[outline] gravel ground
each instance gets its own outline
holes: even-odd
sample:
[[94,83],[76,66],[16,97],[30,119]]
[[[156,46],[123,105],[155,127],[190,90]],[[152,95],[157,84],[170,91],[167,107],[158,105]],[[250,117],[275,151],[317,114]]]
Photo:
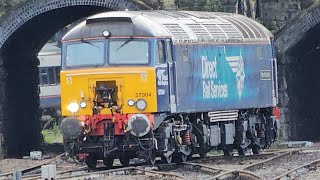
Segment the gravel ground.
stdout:
[[319,180],[320,176],[320,170],[318,169],[319,170],[311,171],[310,171],[306,173],[301,177],[302,176],[298,176],[301,174],[295,175],[297,174],[294,174],[290,177],[294,177],[295,179],[308,180]]
[[135,175],[127,176],[129,175],[126,175],[122,176],[110,176],[107,178],[105,179],[112,180],[147,180],[154,179],[149,177],[150,176],[142,175]]
[[45,161],[31,160],[15,159],[5,159],[0,161],[0,174],[9,173],[13,172],[15,170],[23,169],[31,167],[37,165],[38,165]]
[[[268,179],[275,177],[284,173],[294,168],[312,161],[320,158],[320,152],[304,152],[297,154],[293,154],[279,159],[271,164],[264,165],[262,168],[253,170],[253,172],[259,175]],[[301,174],[303,173],[299,172],[296,174]],[[302,175],[302,179],[303,177],[305,175]]]
[[[0,174],[11,173],[15,171],[16,170],[20,170],[28,168],[39,165],[47,161],[48,161],[48,159],[38,160],[17,159],[16,159],[7,159],[3,160],[0,160]],[[85,166],[85,164],[75,164],[72,160],[68,160],[58,159],[57,160],[49,164],[53,164],[57,165],[57,169],[58,171],[62,170],[63,171],[70,170],[74,169],[78,167]]]
[[268,158],[265,157],[257,157],[254,159],[247,159],[235,158],[229,159],[223,160],[225,159],[203,162],[201,163],[210,166],[217,167],[215,168],[228,169],[239,169],[243,168],[248,165],[261,161]]
[[196,180],[205,179],[209,179],[215,174],[211,174],[207,172],[202,172],[194,169],[186,168],[180,168],[176,169],[170,172],[174,172],[173,173],[181,175],[185,177],[188,177],[188,180]]

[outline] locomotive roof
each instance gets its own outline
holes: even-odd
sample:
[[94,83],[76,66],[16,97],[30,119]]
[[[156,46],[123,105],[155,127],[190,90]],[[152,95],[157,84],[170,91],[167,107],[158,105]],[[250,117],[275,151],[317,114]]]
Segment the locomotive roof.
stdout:
[[176,42],[254,42],[269,41],[269,37],[273,37],[272,33],[263,26],[252,19],[244,16],[230,13],[210,12],[186,11],[116,11],[112,12],[107,12],[95,15],[88,18],[70,31],[66,35],[63,39],[64,41],[76,39],[102,37],[103,31],[108,31],[111,33],[111,37],[127,37],[132,36],[137,37],[171,37]]

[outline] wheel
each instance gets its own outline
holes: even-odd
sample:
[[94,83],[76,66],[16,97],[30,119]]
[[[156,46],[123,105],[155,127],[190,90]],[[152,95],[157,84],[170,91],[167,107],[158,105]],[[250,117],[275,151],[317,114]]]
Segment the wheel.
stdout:
[[187,158],[192,155],[188,155],[190,156],[184,154],[182,153],[174,153],[173,158],[172,156],[173,162],[177,163],[184,162],[185,162],[189,159]]
[[207,156],[207,152],[201,152],[203,153],[199,153],[200,158],[206,158]]
[[181,153],[181,158],[182,162],[186,162],[188,158],[188,155],[182,154]]
[[233,154],[233,147],[231,146],[226,146],[226,148],[225,146],[223,150],[224,156],[232,156]]
[[254,154],[260,154],[261,152],[261,147],[257,145],[253,145],[252,148],[253,155]]
[[105,166],[109,169],[113,167],[114,158],[112,157],[108,157],[104,159],[103,158],[103,162]]
[[163,156],[161,158],[163,163],[168,163],[169,165],[172,161],[172,155],[171,155],[167,157]]
[[153,165],[155,165],[156,161],[156,155],[155,150],[150,150],[148,159],[147,160],[148,164]]
[[128,167],[129,166],[130,158],[126,157],[123,157],[119,158],[119,159],[123,167]]
[[243,148],[239,147],[238,148],[237,147],[238,153],[240,156],[244,156],[246,154],[247,150],[247,148]]
[[95,156],[89,155],[86,159],[85,161],[87,165],[90,169],[92,169],[96,168],[97,164],[97,158]]

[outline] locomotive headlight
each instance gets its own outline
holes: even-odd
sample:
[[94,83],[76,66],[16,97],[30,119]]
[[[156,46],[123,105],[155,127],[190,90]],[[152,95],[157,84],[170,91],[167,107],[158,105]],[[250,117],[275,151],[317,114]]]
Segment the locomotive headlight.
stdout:
[[79,105],[77,103],[73,102],[74,103],[70,103],[67,108],[71,113],[75,113],[78,112],[79,108]]
[[147,102],[145,100],[141,99],[140,99],[136,102],[136,106],[138,110],[142,110],[146,109],[147,105]]
[[83,101],[80,103],[80,107],[83,108],[85,108],[87,105],[87,103]]
[[110,32],[105,30],[106,31],[102,31],[104,32],[102,33],[104,37],[106,37],[110,36]]
[[128,105],[130,106],[134,106],[135,102],[135,101],[131,99],[129,100],[128,101]]

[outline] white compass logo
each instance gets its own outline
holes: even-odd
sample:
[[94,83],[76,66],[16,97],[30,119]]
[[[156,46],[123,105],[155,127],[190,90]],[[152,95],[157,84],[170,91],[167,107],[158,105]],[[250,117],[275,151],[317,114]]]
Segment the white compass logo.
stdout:
[[245,75],[244,68],[244,64],[241,52],[240,50],[240,56],[232,56],[226,57],[226,59],[231,68],[234,73],[236,73],[237,85],[237,89],[239,98],[240,100],[243,92],[244,84]]

